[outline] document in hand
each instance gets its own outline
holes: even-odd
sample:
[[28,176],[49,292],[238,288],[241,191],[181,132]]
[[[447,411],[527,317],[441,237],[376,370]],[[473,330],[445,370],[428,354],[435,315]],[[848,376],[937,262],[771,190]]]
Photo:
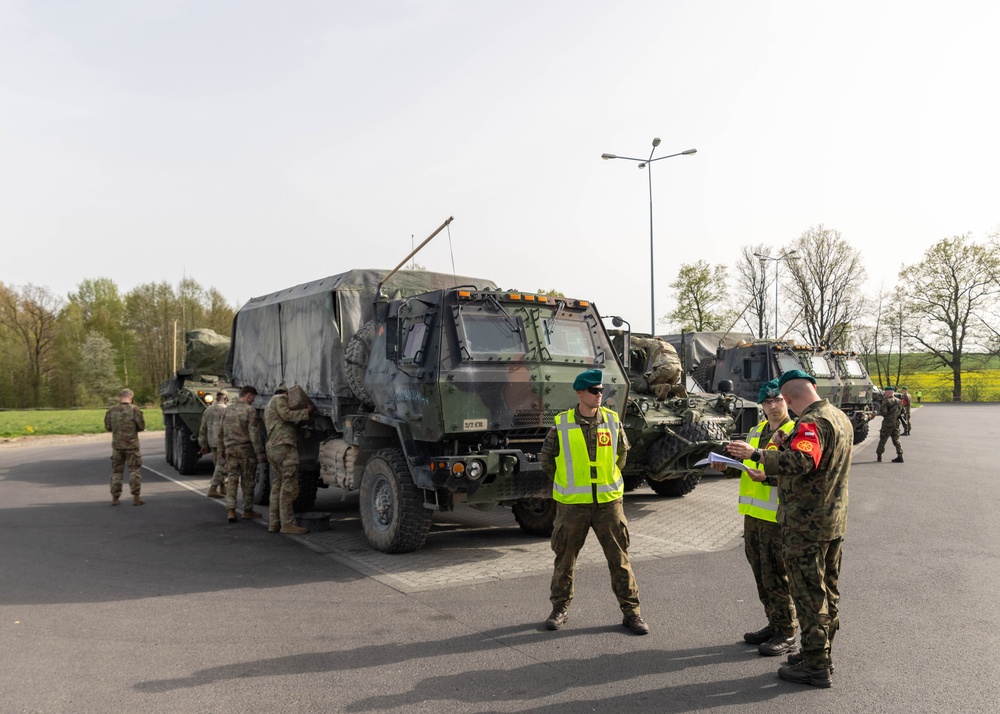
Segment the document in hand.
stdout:
[[694,466],[710,466],[714,467],[718,465],[735,468],[747,472],[747,468],[742,461],[736,460],[726,456],[714,453],[710,453],[708,457],[695,463]]

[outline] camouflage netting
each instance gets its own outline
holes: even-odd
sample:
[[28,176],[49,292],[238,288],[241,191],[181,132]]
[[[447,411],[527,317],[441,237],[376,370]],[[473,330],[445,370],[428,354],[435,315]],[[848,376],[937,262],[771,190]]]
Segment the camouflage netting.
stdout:
[[[253,385],[263,394],[271,394],[279,383],[301,386],[311,398],[351,397],[354,393],[349,382],[345,363],[348,343],[364,324],[374,318],[374,301],[377,287],[390,270],[357,269],[249,300],[239,311],[234,321],[234,345],[226,371],[236,386]],[[383,289],[390,300],[410,297],[432,291],[470,285],[476,289],[497,289],[495,283],[483,279],[424,271],[402,270],[395,273]]]
[[210,329],[196,329],[187,332],[185,336],[186,346],[186,353],[184,365],[185,369],[191,370],[193,374],[219,376],[224,375],[230,347],[230,338],[221,335]]

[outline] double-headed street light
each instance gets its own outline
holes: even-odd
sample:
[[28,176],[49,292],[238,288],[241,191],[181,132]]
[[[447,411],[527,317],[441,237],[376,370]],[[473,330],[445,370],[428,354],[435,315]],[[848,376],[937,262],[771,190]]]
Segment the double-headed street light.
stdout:
[[[654,252],[653,229],[653,207],[651,177],[651,165],[648,172],[650,215],[650,288],[651,323],[650,334],[656,335],[655,304]],[[644,160],[637,158],[623,156],[607,153],[602,154],[601,158],[606,160],[615,159],[621,159],[639,162],[638,168],[643,169],[655,161],[682,155],[692,155],[697,153],[697,149],[690,149],[680,152],[664,156],[653,158],[653,154],[662,141],[655,137],[652,141],[652,149],[648,158]]]
[[775,264],[775,274],[774,278],[775,282],[775,340],[779,338],[778,329],[778,264],[783,260],[791,260],[793,255],[798,251],[792,250],[775,257],[758,253],[753,254],[760,260],[763,274],[765,261],[773,261]]

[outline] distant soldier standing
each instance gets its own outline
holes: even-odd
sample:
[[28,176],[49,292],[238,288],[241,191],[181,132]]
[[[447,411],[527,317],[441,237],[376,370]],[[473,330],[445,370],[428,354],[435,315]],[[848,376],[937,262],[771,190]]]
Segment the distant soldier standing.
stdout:
[[573,387],[577,392],[578,406],[555,416],[555,424],[546,437],[540,453],[542,468],[553,480],[553,498],[556,502],[556,513],[551,542],[556,558],[550,588],[550,599],[553,609],[545,624],[546,629],[559,630],[565,623],[574,593],[573,580],[577,558],[589,532],[593,529],[604,551],[611,574],[612,587],[624,616],[622,625],[638,636],[647,634],[650,628],[641,617],[637,585],[627,553],[629,536],[622,503],[624,484],[620,469],[624,465],[629,445],[616,413],[601,406],[603,390],[601,370],[593,369],[577,375]]
[[903,405],[900,399],[894,396],[895,389],[890,386],[883,389],[883,401],[878,414],[882,418],[879,441],[876,450],[877,461],[881,463],[886,441],[891,438],[892,443],[896,450],[898,456],[891,462],[898,463],[904,462],[903,453],[899,439],[900,432],[899,427],[900,417],[903,410]]
[[272,533],[305,534],[309,530],[294,523],[293,504],[299,492],[298,473],[299,460],[297,442],[296,424],[308,420],[313,410],[311,403],[304,409],[291,409],[288,405],[287,388],[279,385],[264,411],[264,422],[267,434],[266,448],[271,481],[268,531]]
[[243,491],[243,519],[261,518],[261,514],[253,510],[253,496],[257,463],[263,463],[265,459],[263,442],[261,438],[257,413],[251,405],[257,395],[257,390],[251,386],[245,386],[240,389],[238,401],[225,410],[220,430],[222,457],[226,465],[227,482],[226,501],[228,522],[237,521],[236,510],[237,491],[241,486]]
[[223,391],[218,391],[214,403],[207,408],[203,414],[198,435],[198,439],[201,455],[211,452],[214,466],[213,476],[207,496],[211,498],[224,498],[226,493],[225,476],[225,467],[220,454],[219,434],[221,423],[228,401],[228,395]]
[[902,435],[910,435],[911,429],[911,396],[906,386],[902,386],[900,399],[903,405],[904,423],[904,430]]
[[822,687],[832,686],[832,642],[839,628],[839,577],[848,506],[848,480],[851,462],[854,431],[852,423],[843,412],[818,395],[813,377],[802,370],[792,370],[781,375],[779,386],[788,408],[799,415],[790,436],[778,430],[771,437],[780,449],[760,452],[763,470],[751,469],[747,473],[756,481],[775,481],[779,492],[777,520],[782,532],[783,554],[800,627],[802,652],[788,656],[787,664],[779,668],[778,676],[787,681]]
[[129,483],[134,506],[144,505],[144,500],[140,498],[142,461],[138,433],[145,430],[144,416],[140,408],[132,404],[134,395],[132,390],[126,388],[120,392],[120,403],[110,408],[106,413],[104,421],[106,431],[112,432],[112,454],[111,458],[113,470],[110,486],[113,507],[119,505],[125,466],[129,468]]

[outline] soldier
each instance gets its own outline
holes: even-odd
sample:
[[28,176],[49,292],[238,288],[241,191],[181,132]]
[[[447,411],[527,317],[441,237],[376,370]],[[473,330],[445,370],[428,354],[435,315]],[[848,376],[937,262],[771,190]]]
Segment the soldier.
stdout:
[[593,529],[604,551],[611,573],[612,587],[624,616],[622,625],[637,635],[646,635],[650,629],[641,617],[637,585],[627,553],[629,536],[622,503],[624,484],[620,469],[624,464],[629,446],[617,414],[612,410],[602,407],[603,377],[601,370],[592,369],[577,375],[573,386],[578,398],[578,406],[555,415],[555,424],[546,436],[540,454],[541,467],[553,480],[553,498],[556,502],[556,513],[551,541],[556,560],[549,593],[553,609],[544,626],[551,631],[561,629],[568,617],[568,609],[574,595],[573,580],[576,560],[589,532]]
[[899,440],[899,422],[903,409],[903,405],[900,399],[894,396],[895,389],[890,386],[883,389],[883,401],[878,414],[882,418],[879,441],[876,450],[877,461],[881,462],[886,442],[890,437],[897,453],[897,457],[891,461],[897,463],[903,463],[903,453]]
[[299,458],[297,444],[296,423],[308,421],[313,409],[312,403],[304,409],[290,409],[288,405],[287,389],[281,384],[264,410],[264,422],[267,434],[266,450],[270,469],[271,481],[268,531],[272,533],[306,534],[309,530],[294,523],[293,503],[299,492],[298,473]]
[[902,393],[900,397],[903,407],[904,416],[903,417],[904,430],[902,435],[910,435],[911,429],[911,396],[906,386],[902,386],[901,389]]
[[212,498],[224,498],[226,494],[225,475],[225,467],[220,455],[219,440],[219,432],[222,420],[228,401],[228,396],[226,392],[220,390],[216,395],[214,403],[207,408],[203,414],[199,430],[198,437],[201,455],[211,452],[214,466],[213,475],[207,497]]
[[800,628],[802,652],[788,656],[787,664],[779,668],[778,675],[783,680],[821,687],[832,686],[833,664],[831,654],[832,643],[839,626],[839,576],[848,505],[848,480],[852,455],[853,425],[843,412],[818,395],[813,377],[800,369],[783,373],[779,381],[780,392],[789,409],[799,415],[789,435],[778,429],[771,437],[780,450],[765,450],[755,459],[763,464],[763,470],[749,469],[748,473],[753,480],[778,486],[779,496],[777,520],[782,532],[783,554]]
[[[777,523],[778,493],[776,486],[755,482],[745,471],[741,476],[738,509],[744,516],[745,553],[754,575],[760,600],[764,607],[768,625],[759,631],[745,633],[743,637],[747,643],[758,646],[759,655],[776,656],[795,650],[796,612],[789,591],[789,583],[782,553],[781,530]],[[779,430],[789,434],[794,426],[780,392],[777,380],[771,380],[760,387],[758,399],[767,418],[751,430],[746,441],[737,441],[727,444],[727,450],[732,457],[741,459],[747,467],[760,468],[760,450],[774,450],[778,448],[771,440],[772,434]]]
[[253,510],[253,495],[257,463],[263,463],[265,459],[264,448],[260,434],[259,421],[256,411],[251,405],[257,395],[257,390],[251,386],[245,386],[240,389],[238,401],[231,407],[225,410],[220,429],[221,455],[226,464],[227,483],[226,498],[228,522],[237,521],[236,510],[236,500],[238,488],[243,487],[243,519],[261,518],[261,514]]
[[125,465],[129,468],[129,484],[134,506],[144,505],[144,500],[140,498],[142,461],[138,433],[145,430],[144,416],[140,408],[132,404],[134,395],[132,390],[126,388],[120,392],[120,403],[110,408],[106,413],[104,421],[105,429],[112,433],[112,454],[111,458],[113,470],[110,485],[113,506],[119,505]]

